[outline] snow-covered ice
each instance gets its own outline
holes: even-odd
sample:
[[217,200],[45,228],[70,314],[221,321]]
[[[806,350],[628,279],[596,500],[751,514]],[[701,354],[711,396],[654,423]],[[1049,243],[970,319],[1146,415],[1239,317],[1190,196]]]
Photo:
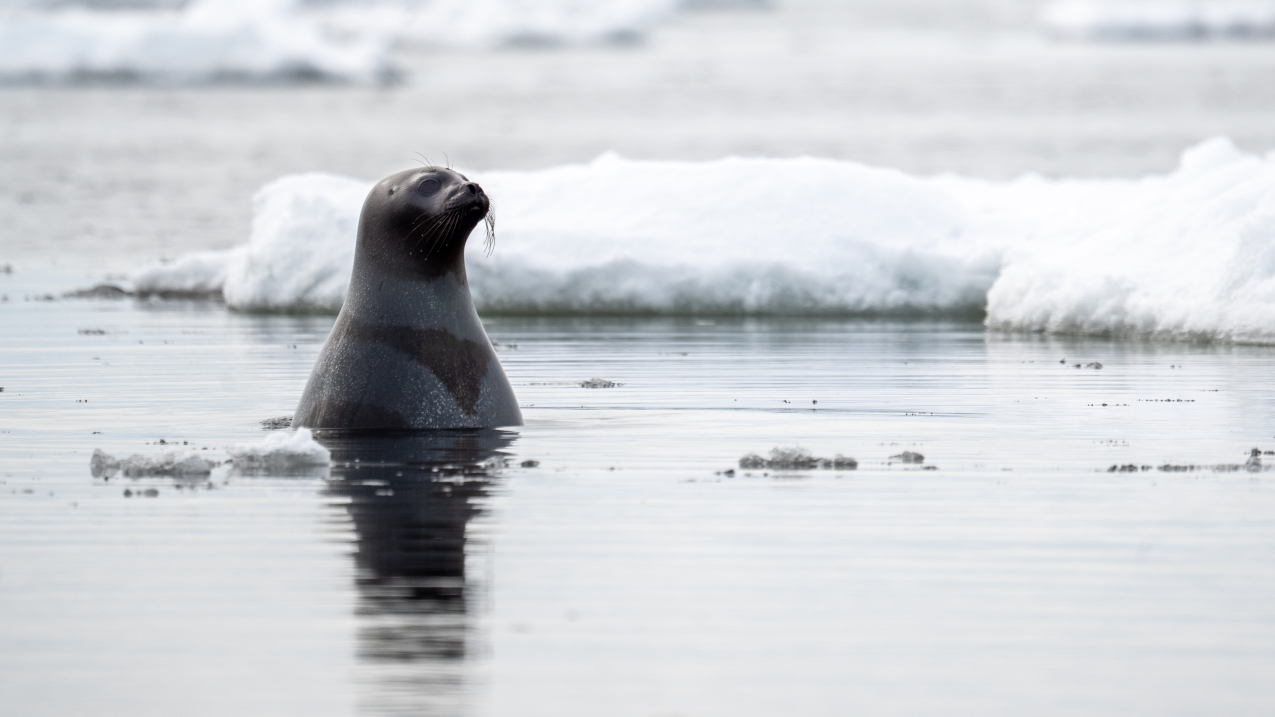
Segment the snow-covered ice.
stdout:
[[[1275,343],[1275,157],[1246,154],[1221,137],[1185,151],[1178,169],[1168,174],[1128,180],[1043,179],[1034,175],[999,183],[956,176],[920,177],[850,162],[819,159],[725,159],[708,162],[631,161],[609,153],[590,163],[526,172],[469,172],[494,197],[499,221],[495,255],[484,257],[480,240],[469,243],[468,270],[476,306],[484,312],[785,315],[923,314],[985,314],[993,329]],[[370,182],[321,174],[287,176],[265,186],[255,198],[250,242],[227,251],[200,253],[138,271],[132,279],[139,292],[205,291],[219,286],[230,308],[253,311],[335,311],[341,305],[351,270],[357,218]]]

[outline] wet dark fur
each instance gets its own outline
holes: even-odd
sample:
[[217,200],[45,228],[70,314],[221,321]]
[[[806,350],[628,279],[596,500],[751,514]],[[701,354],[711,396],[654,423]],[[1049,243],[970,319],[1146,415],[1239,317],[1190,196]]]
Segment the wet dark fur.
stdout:
[[[297,410],[294,425],[321,428],[456,428],[522,424],[517,402],[473,307],[465,275],[464,246],[479,221],[486,221],[489,252],[494,241],[494,220],[489,199],[480,187],[455,171],[431,166],[394,175],[378,183],[368,195],[360,219],[353,276],[344,307],[320,355]],[[438,382],[421,379],[424,370]]]

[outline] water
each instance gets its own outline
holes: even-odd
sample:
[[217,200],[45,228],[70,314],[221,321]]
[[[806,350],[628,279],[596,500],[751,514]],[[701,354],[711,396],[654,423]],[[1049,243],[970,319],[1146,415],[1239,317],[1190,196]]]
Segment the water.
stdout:
[[[5,325],[0,540],[6,547],[0,586],[3,692],[20,714],[131,714],[263,712],[274,714],[841,714],[847,706],[874,713],[1087,714],[1266,714],[1275,700],[1266,679],[1275,663],[1274,474],[1218,471],[1108,473],[1110,465],[1241,464],[1252,446],[1272,448],[1271,348],[1117,342],[987,334],[977,323],[772,320],[494,318],[486,324],[522,404],[527,426],[508,431],[368,442],[326,436],[336,462],[327,474],[266,478],[215,471],[210,481],[91,479],[89,453],[153,452],[160,438],[212,450],[261,437],[260,420],[290,413],[332,318],[243,315],[201,302],[23,301],[24,292],[75,278],[2,275]],[[737,459],[787,442],[860,460],[856,471],[743,471]],[[921,467],[890,460],[905,449],[926,455]],[[624,384],[607,390],[578,387],[593,376]]]

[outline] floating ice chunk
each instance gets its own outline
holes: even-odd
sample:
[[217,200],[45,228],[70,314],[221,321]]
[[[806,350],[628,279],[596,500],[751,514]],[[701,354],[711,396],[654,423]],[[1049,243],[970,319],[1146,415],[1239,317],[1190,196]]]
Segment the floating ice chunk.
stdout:
[[[830,314],[898,312],[980,312],[999,265],[999,249],[961,235],[965,211],[946,191],[898,172],[837,161],[809,159],[774,160],[728,159],[712,162],[637,162],[607,154],[592,163],[533,172],[470,173],[496,199],[501,227],[495,256],[486,260],[479,242],[470,242],[469,281],[478,310],[532,313],[621,313]],[[228,306],[244,310],[306,311],[339,309],[351,273],[358,216],[370,183],[322,175],[294,175],[273,182],[257,193],[250,244],[222,253],[225,266],[223,291]],[[186,282],[213,276],[217,263],[205,257],[199,263],[210,271],[194,272],[184,261],[145,269],[134,276],[138,290],[162,286],[172,292]]]
[[898,455],[890,456],[890,460],[898,461],[907,464],[920,464],[924,462],[925,456],[916,452],[904,451]]
[[1253,448],[1251,451],[1250,456],[1244,465],[1246,470],[1250,472],[1261,472],[1263,469],[1263,465],[1261,456],[1262,452],[1260,448]]
[[90,461],[90,465],[91,473],[94,478],[106,477],[107,478],[113,477],[120,471],[120,463],[114,456],[107,454],[100,449],[95,449]]
[[756,469],[767,468],[779,470],[823,469],[850,470],[857,469],[859,463],[856,459],[839,454],[833,459],[815,457],[806,449],[796,445],[780,445],[771,450],[769,459],[756,454],[748,454],[739,460],[739,467],[745,469]]
[[92,476],[110,478],[121,472],[127,477],[142,477],[163,475],[180,477],[187,476],[207,476],[217,464],[190,450],[170,449],[151,456],[136,454],[120,460],[96,448],[90,462]]
[[1275,342],[1275,161],[1242,153],[1228,140],[1214,139],[1185,152],[1176,172],[1135,181],[1079,182],[1022,181],[1009,187],[1000,201],[1007,207],[1017,197],[1015,224],[1023,234],[1007,253],[1001,274],[988,293],[987,324],[994,329],[1264,343]]
[[808,450],[796,445],[785,445],[772,448],[768,462],[769,467],[779,469],[789,469],[812,468],[817,467],[818,461]]
[[260,422],[264,430],[279,430],[291,427],[293,416],[289,415],[285,415],[261,420]]
[[310,429],[300,428],[294,431],[274,431],[259,442],[240,444],[228,450],[232,458],[236,470],[281,471],[299,468],[329,465],[331,456],[329,450],[313,439]]
[[[669,314],[818,315],[889,314],[982,315],[991,329],[1275,344],[1275,156],[1263,159],[1240,151],[1227,139],[1213,139],[1186,151],[1176,172],[1133,180],[1050,180],[1029,176],[1007,183],[948,176],[924,179],[848,162],[815,159],[637,162],[606,154],[592,163],[530,172],[471,173],[498,202],[501,228],[497,253],[487,259],[479,242],[471,242],[467,265],[471,289],[479,312]],[[250,243],[225,252],[197,255],[135,274],[137,291],[222,291],[229,307],[245,311],[337,311],[343,300],[352,266],[358,214],[371,183],[319,174],[282,177],[257,192]]]

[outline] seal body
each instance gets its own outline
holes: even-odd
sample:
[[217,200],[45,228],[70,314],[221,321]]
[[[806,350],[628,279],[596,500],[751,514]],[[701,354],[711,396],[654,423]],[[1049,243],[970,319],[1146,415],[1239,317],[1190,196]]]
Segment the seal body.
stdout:
[[515,395],[476,313],[468,288],[464,262],[464,245],[475,226],[489,214],[490,201],[480,187],[455,171],[432,167],[398,173],[378,182],[365,201],[360,218],[353,273],[345,302],[312,372],[295,413],[293,426],[350,430],[480,428],[523,424]]

